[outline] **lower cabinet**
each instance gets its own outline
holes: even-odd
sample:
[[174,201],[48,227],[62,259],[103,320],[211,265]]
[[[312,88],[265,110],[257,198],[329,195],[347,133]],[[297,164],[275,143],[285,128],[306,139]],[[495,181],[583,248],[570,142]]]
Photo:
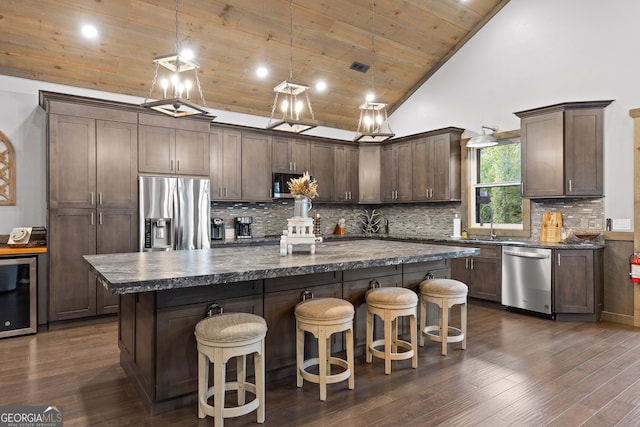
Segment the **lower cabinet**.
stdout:
[[[294,310],[296,305],[300,302],[302,293],[306,290],[312,293],[314,297],[327,297],[342,298],[342,272],[337,272],[270,279],[265,280],[265,287],[264,302],[265,310],[264,317],[267,323],[269,330],[266,337],[266,355],[265,363],[267,372],[296,365],[296,334]],[[318,345],[308,336],[304,347],[315,352]],[[332,350],[336,351],[342,349],[341,341],[339,345],[337,337],[333,335]]]
[[554,310],[558,320],[585,320],[598,321],[603,308],[604,291],[603,286],[603,250],[554,250],[553,283]]
[[471,246],[478,247],[481,252],[479,256],[451,259],[451,278],[455,279],[467,284],[469,291],[468,296],[470,297],[493,301],[497,302],[501,302],[502,265],[501,260],[501,246],[497,245],[469,245],[455,243],[455,246]]
[[82,257],[83,255],[124,252],[135,252],[137,243],[137,211],[128,209],[70,209],[51,210],[49,221],[50,234],[49,249],[50,262],[49,281],[49,321],[59,321],[90,317],[99,314],[117,313],[118,307],[118,296],[110,294],[104,287],[96,283],[95,277],[89,270]]

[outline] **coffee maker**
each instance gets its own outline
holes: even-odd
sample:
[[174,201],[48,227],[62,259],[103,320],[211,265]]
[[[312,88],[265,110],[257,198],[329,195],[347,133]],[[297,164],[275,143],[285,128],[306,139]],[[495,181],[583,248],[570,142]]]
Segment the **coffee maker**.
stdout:
[[236,217],[235,221],[236,235],[236,239],[252,239],[251,227],[252,221],[252,216],[246,216],[244,217]]
[[224,222],[222,218],[212,218],[211,225],[211,239],[214,240],[220,240],[224,239],[225,232],[224,229]]

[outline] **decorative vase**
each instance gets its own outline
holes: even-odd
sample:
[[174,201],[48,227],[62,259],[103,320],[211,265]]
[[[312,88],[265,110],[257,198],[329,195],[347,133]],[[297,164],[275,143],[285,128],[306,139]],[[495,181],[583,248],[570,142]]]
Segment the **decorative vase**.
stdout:
[[303,217],[305,218],[309,216],[309,210],[313,207],[309,197],[302,195],[296,195],[294,199],[294,217]]

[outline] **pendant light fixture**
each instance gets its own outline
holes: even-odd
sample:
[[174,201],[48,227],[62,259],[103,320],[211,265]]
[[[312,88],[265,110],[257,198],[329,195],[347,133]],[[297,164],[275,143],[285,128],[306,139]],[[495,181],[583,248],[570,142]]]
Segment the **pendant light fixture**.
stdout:
[[375,0],[372,0],[371,7],[371,54],[372,58],[371,73],[371,79],[372,93],[368,95],[364,103],[360,105],[360,115],[357,132],[354,138],[354,142],[373,142],[378,143],[383,142],[395,136],[390,127],[388,120],[386,108],[387,103],[375,100],[375,41],[374,10]]
[[[267,129],[298,133],[304,132],[317,126],[309,98],[308,93],[309,86],[301,83],[297,83],[293,81],[293,35],[292,0],[290,0],[290,46],[289,69],[290,71],[289,80],[286,80],[274,87],[275,96],[270,119]],[[279,119],[275,117],[278,105],[279,97],[281,97],[280,109],[281,115]],[[305,111],[305,101],[307,106]]]
[[[199,64],[180,53],[178,30],[178,10],[179,0],[176,0],[175,11],[175,52],[154,58],[155,68],[153,79],[147,98],[141,106],[158,111],[176,118],[197,115],[208,115],[206,104],[198,75]],[[160,84],[162,91],[162,99],[157,101],[149,101],[155,88],[159,75],[160,66],[170,71],[170,75],[161,79]],[[196,90],[201,98],[202,106],[191,101],[191,96]],[[188,72],[193,70],[195,85],[187,76]]]
[[498,143],[495,137],[491,134],[486,134],[485,130],[489,130],[493,133],[497,132],[498,128],[486,126],[482,125],[482,134],[473,137],[468,140],[466,147],[469,148],[484,148],[497,145]]

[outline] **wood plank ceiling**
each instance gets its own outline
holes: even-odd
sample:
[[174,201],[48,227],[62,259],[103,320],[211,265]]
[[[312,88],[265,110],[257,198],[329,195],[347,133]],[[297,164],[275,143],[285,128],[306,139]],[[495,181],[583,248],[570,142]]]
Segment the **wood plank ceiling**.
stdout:
[[[146,98],[154,75],[153,58],[175,51],[175,0],[2,0],[0,17],[0,74],[20,77]],[[207,107],[270,117],[273,101],[273,87],[289,77],[290,45],[289,0],[180,0],[178,21],[180,45],[192,47],[200,64],[199,74]],[[311,85],[322,78],[329,86],[323,94],[311,88],[310,97],[316,118],[322,125],[349,130],[356,130],[359,105],[371,87],[371,69],[365,74],[349,69],[353,61],[371,65],[371,0],[293,0],[293,80]],[[498,11],[509,0],[377,0],[375,8],[375,87],[378,99],[388,102],[391,111],[398,106]],[[82,23],[92,23],[98,28],[99,36],[94,40],[86,40],[79,34]],[[270,74],[261,80],[254,74],[258,64],[267,66]]]

